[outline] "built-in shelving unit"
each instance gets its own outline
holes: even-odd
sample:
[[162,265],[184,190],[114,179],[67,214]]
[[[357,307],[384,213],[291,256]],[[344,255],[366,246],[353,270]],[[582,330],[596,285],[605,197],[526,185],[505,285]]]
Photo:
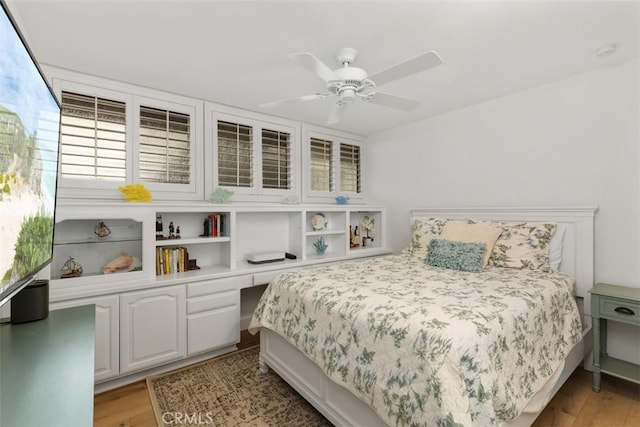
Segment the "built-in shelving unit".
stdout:
[[[94,303],[96,310],[96,390],[105,390],[111,384],[119,385],[142,377],[145,371],[169,363],[173,366],[233,350],[239,339],[241,325],[246,328],[250,314],[266,284],[283,272],[313,265],[386,254],[384,227],[385,211],[382,207],[325,205],[216,205],[205,203],[166,204],[162,203],[81,203],[63,201],[57,206],[53,262],[51,268],[50,297],[53,309]],[[133,256],[140,262],[135,269],[103,274],[104,265],[121,255]],[[265,253],[292,254],[296,259],[253,265],[247,261],[252,254]],[[62,278],[58,272],[70,257],[83,267],[80,277]],[[356,225],[360,231],[366,219],[373,219],[373,226],[365,243],[352,235]],[[323,254],[317,253],[313,243],[321,238],[328,246]]]
[[[52,293],[53,300],[102,295],[115,291],[132,290],[254,273],[346,259],[378,255],[389,252],[385,246],[384,225],[385,208],[360,205],[215,205],[203,203],[167,204],[159,203],[137,204],[115,203],[96,203],[90,206],[85,203],[61,202],[57,211],[53,261],[51,265]],[[159,271],[159,255],[175,249],[185,252],[197,269],[184,271]],[[131,255],[139,261],[136,268],[103,275],[103,266],[122,254]],[[287,252],[297,258],[270,264],[252,265],[246,259],[253,254],[265,252]],[[78,278],[60,278],[60,271],[69,257],[81,265],[84,271]],[[313,244],[321,238],[327,246],[325,254],[319,254]],[[108,228],[109,233],[101,238],[97,233],[101,223]],[[219,222],[216,232],[206,220],[216,217]],[[253,283],[250,279],[240,283]]]

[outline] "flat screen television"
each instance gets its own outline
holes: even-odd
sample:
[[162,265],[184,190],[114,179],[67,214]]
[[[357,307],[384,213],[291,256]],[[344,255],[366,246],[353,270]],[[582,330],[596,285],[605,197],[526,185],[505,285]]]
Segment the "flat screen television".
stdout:
[[0,0],[2,7],[0,15],[0,307],[22,288],[34,280],[36,274],[51,261],[53,248],[59,143],[60,105],[18,28],[4,1]]

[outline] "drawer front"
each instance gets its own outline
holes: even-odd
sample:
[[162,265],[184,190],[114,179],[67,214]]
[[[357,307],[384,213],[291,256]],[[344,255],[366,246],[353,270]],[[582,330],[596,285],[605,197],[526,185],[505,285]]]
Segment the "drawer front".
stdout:
[[211,310],[232,306],[237,306],[239,296],[237,290],[191,298],[187,299],[187,314],[191,314]]
[[239,311],[237,306],[213,311],[204,312],[194,315],[188,316],[187,321],[187,352],[189,356],[198,353],[236,344],[240,340],[239,319]]
[[268,284],[279,275],[285,272],[292,270],[277,270],[260,273],[254,275],[253,285],[256,286],[261,285]]
[[233,278],[222,279],[198,282],[187,285],[187,297],[189,298],[218,293],[237,289],[237,280],[234,276]]
[[241,289],[253,286],[253,275],[246,275],[242,276],[238,276],[237,279],[238,283],[238,287]]
[[632,301],[618,299],[607,297],[600,297],[600,316],[608,318],[618,320],[640,325],[640,303]]

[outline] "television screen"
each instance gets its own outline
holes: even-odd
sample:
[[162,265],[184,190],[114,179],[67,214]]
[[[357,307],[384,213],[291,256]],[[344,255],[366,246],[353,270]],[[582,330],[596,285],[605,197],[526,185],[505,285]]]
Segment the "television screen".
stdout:
[[0,16],[0,279],[0,306],[5,303],[17,292],[31,281],[36,273],[49,263],[52,257],[59,140],[60,107],[3,1]]

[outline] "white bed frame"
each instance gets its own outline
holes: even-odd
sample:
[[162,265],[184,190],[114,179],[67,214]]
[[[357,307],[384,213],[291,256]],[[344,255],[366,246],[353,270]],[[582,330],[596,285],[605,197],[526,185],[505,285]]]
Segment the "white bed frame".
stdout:
[[[589,291],[594,283],[594,218],[597,207],[562,207],[560,208],[435,208],[415,209],[410,212],[411,216],[419,216],[458,219],[470,218],[481,220],[524,221],[546,221],[557,222],[559,230],[564,230],[561,270],[576,279],[578,303],[583,314],[583,339],[573,349],[567,358],[561,372],[555,374],[553,380],[545,388],[545,393],[533,407],[529,407],[517,418],[504,426],[530,426],[566,380],[591,351],[590,335],[591,327]],[[260,333],[260,370],[265,374],[270,367],[336,426],[384,426],[385,424],[372,409],[343,387],[336,384],[327,377],[318,366],[278,334],[263,327]]]

